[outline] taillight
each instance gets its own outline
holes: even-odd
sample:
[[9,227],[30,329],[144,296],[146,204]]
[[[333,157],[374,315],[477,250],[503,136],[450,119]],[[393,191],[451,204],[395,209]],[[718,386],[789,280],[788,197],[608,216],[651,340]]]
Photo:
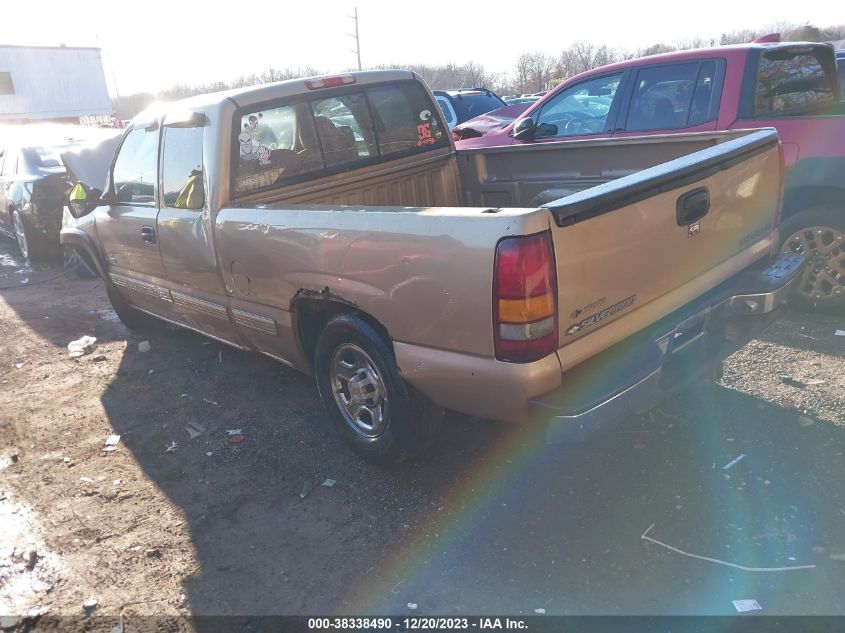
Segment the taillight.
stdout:
[[781,222],[782,216],[784,197],[786,173],[785,158],[785,154],[783,146],[781,142],[778,143],[779,163],[779,175],[780,181],[778,201],[775,219],[775,228],[779,226]]
[[357,81],[354,75],[343,75],[341,76],[327,77],[309,80],[306,81],[306,87],[310,90],[329,88],[353,84]]
[[506,238],[500,241],[497,247],[494,271],[493,305],[495,350],[497,359],[512,362],[529,362],[543,358],[557,349],[557,288],[554,259],[550,234],[545,232],[529,236]]

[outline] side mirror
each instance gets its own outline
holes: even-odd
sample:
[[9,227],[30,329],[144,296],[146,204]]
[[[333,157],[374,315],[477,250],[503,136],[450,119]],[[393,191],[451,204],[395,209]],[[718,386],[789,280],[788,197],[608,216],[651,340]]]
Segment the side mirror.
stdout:
[[535,121],[530,116],[517,121],[512,131],[512,137],[518,140],[530,140],[534,138],[536,127]]
[[78,219],[89,213],[94,209],[101,204],[102,194],[101,189],[93,188],[79,181],[72,189],[69,195],[69,206],[70,212],[73,217]]

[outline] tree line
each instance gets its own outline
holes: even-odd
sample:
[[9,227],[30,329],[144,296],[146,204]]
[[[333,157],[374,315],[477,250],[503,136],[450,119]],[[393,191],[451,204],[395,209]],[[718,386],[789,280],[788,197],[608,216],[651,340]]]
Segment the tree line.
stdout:
[[[434,89],[449,89],[465,87],[486,87],[502,95],[534,93],[548,89],[552,84],[586,71],[612,63],[666,52],[749,42],[767,33],[780,32],[784,41],[838,42],[845,39],[845,24],[821,28],[808,24],[800,25],[778,23],[764,29],[745,29],[723,33],[718,40],[698,38],[683,40],[670,44],[659,42],[647,47],[631,50],[583,42],[574,42],[557,56],[542,52],[526,52],[518,56],[510,72],[490,73],[478,62],[440,64],[396,63],[372,66],[368,69],[402,68],[416,72]],[[258,73],[242,75],[232,80],[190,85],[182,82],[157,93],[137,93],[112,100],[118,119],[129,119],[155,101],[172,101],[200,94],[300,77],[323,74],[318,68],[277,69],[270,68]]]

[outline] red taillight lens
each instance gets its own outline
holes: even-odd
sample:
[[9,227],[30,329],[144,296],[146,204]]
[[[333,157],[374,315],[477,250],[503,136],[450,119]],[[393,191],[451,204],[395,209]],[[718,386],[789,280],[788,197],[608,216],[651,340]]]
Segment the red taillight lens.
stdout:
[[352,84],[356,83],[356,78],[352,75],[344,75],[340,76],[326,77],[306,81],[306,87],[310,90],[329,88]]
[[497,246],[494,274],[494,333],[496,356],[499,360],[514,362],[531,362],[554,352],[557,347],[557,288],[554,259],[550,234],[546,232],[529,236],[502,239]]

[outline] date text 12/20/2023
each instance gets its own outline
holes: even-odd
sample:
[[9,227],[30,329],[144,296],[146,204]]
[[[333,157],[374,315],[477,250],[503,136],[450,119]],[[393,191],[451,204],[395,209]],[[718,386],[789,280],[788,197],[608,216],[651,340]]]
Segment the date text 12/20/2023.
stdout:
[[308,618],[308,629],[316,631],[343,630],[387,630],[412,631],[481,630],[524,630],[528,628],[525,619],[505,617],[478,617],[474,618],[458,617],[407,617],[401,618],[379,617],[352,617],[348,618]]

